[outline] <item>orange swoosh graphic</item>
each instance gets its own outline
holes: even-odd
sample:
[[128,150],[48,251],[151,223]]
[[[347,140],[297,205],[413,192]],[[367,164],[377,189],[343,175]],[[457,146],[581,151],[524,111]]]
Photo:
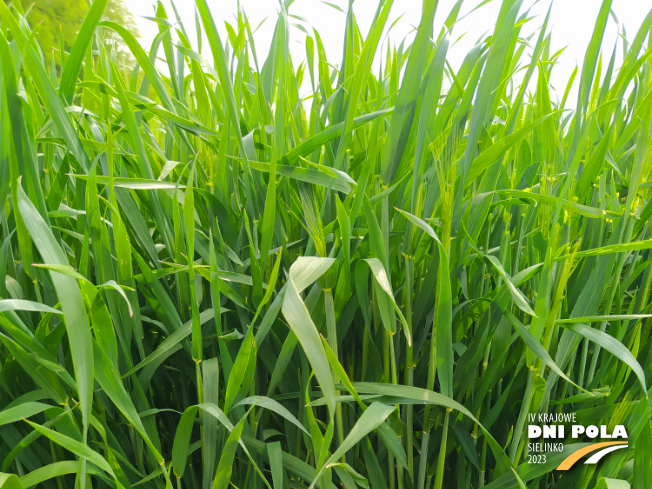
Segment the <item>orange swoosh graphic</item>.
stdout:
[[598,449],[610,446],[617,445],[626,445],[628,442],[604,442],[600,443],[593,444],[576,451],[569,456],[558,466],[556,470],[568,470],[581,458],[585,455]]

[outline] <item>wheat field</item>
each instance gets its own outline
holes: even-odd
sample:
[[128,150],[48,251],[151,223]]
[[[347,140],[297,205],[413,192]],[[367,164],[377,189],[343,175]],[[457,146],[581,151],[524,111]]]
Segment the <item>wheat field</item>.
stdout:
[[[157,6],[158,37],[145,49],[127,28],[101,18],[108,0],[94,0],[73,45],[62,47],[61,66],[41,50],[19,4],[0,3],[0,373],[0,488],[279,489],[283,488],[462,489],[652,488],[652,438],[648,384],[652,374],[650,217],[652,213],[652,11],[634,36],[621,37],[615,49],[601,45],[613,1],[603,0],[583,64],[553,96],[549,81],[561,52],[551,52],[549,17],[531,19],[523,0],[502,0],[498,20],[454,68],[449,53],[463,1],[456,2],[441,30],[432,28],[438,0],[424,0],[420,24],[412,42],[383,42],[394,0],[379,0],[370,31],[362,33],[349,7],[342,59],[328,59],[318,31],[291,29],[293,0],[281,1],[269,53],[263,60],[244,10],[227,25],[228,37],[219,36],[216,1],[196,0],[198,38],[190,40],[176,11]],[[555,472],[560,461],[592,440],[563,440],[563,451],[548,454],[544,464],[528,461],[528,414],[573,412],[583,424],[627,427],[628,446],[598,463]],[[102,41],[111,31],[134,61],[132,71],[118,65],[116,46]],[[305,62],[291,59],[290,41],[305,45]],[[539,26],[534,35],[522,37],[525,24]]]

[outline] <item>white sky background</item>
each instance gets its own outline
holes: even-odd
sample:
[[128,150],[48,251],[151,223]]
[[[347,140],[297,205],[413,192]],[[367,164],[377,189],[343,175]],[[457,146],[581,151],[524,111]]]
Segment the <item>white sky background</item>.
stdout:
[[[548,31],[552,31],[552,53],[562,48],[566,48],[553,72],[551,83],[558,98],[562,97],[567,82],[576,65],[581,66],[601,4],[601,0],[554,0]],[[301,23],[308,31],[314,27],[322,37],[328,61],[339,66],[342,57],[343,41],[346,15],[318,0],[296,0],[290,8],[289,14],[304,18],[308,24],[292,18],[292,23]],[[494,0],[488,4],[473,12],[455,25],[451,39],[455,40],[465,34],[449,51],[449,61],[454,67],[458,67],[467,51],[483,36],[493,31],[501,0]],[[649,0],[614,0],[612,6],[619,23],[610,17],[602,44],[605,68],[620,33],[625,32],[628,39],[632,40],[652,5]],[[240,4],[247,15],[252,29],[264,21],[254,36],[259,63],[263,63],[271,42],[279,8],[277,0],[240,0]],[[390,33],[389,40],[397,46],[405,38],[413,39],[414,31],[420,20],[422,0],[395,0],[388,26],[401,17]],[[147,49],[158,32],[158,25],[142,17],[155,15],[155,0],[125,0],[137,20],[143,46]],[[208,0],[223,43],[227,39],[224,21],[236,25],[237,0]],[[356,0],[353,8],[361,31],[366,38],[379,0]],[[531,7],[530,16],[536,16],[522,31],[522,35],[528,35],[543,24],[551,0],[525,0],[524,8]],[[174,0],[192,44],[196,47],[195,12],[195,0]],[[290,35],[290,50],[296,68],[305,58],[305,33],[293,26]],[[456,0],[439,0],[435,21],[435,36],[439,31]],[[471,11],[481,0],[467,0],[463,6],[460,17]],[[349,0],[329,0],[346,11]],[[170,20],[175,16],[168,0],[163,0]],[[203,42],[203,54],[208,60],[212,59],[207,42]],[[377,61],[380,52],[386,53],[386,37],[381,51],[377,51]],[[575,103],[572,94],[568,105]],[[579,74],[574,85],[579,83]]]

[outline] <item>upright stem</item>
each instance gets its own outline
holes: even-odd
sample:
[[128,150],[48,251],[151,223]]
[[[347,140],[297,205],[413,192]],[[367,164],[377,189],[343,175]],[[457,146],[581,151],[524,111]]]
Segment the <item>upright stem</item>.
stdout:
[[450,408],[446,410],[442,434],[442,439],[440,447],[437,470],[434,485],[434,489],[442,489],[443,479],[443,475],[445,467],[445,462],[447,439],[448,428],[449,424]]
[[[330,347],[339,360],[338,349],[337,330],[335,316],[334,299],[333,301],[332,289],[324,289],[324,295],[327,331],[327,341]],[[343,444],[344,438],[343,419],[341,403],[337,402],[335,414],[339,445]],[[340,382],[334,371],[332,373],[334,383]],[[343,456],[341,461],[345,464],[345,457]]]
[[428,430],[424,430],[422,439],[421,448],[421,453],[419,465],[418,484],[418,489],[423,489],[425,486],[426,466],[428,446],[430,436],[430,432],[428,428]]
[[[442,226],[441,241],[447,260],[450,253],[450,240],[452,224],[452,212],[453,196],[452,185],[444,183],[444,197],[442,207]],[[441,279],[437,278],[437,291],[435,303],[435,316],[433,319],[433,327],[431,339],[431,344],[427,385],[427,390],[433,390],[436,376],[436,350],[437,318],[441,296],[440,292],[441,286]],[[423,423],[424,435],[420,459],[418,489],[424,489],[425,481],[425,476],[428,448],[427,441],[429,438],[431,427],[430,419],[431,405],[426,405],[424,412],[424,425]],[[449,280],[449,277],[444,277],[444,280]]]
[[[411,337],[412,335],[412,305],[413,285],[412,280],[413,274],[414,262],[411,257],[405,256],[405,296],[406,318]],[[414,470],[413,435],[413,407],[411,404],[406,406],[406,429],[407,433],[406,442],[406,448],[409,474],[413,478]],[[413,358],[414,352],[413,346],[406,343],[406,358],[404,372],[404,383],[409,386],[413,386],[413,380],[414,362]]]
[[368,354],[369,338],[369,325],[365,324],[363,331],[362,346],[362,358],[361,377],[361,381],[364,382],[366,378],[366,375],[368,363],[368,358],[369,352]]
[[394,467],[395,463],[394,460],[394,456],[390,453],[388,453],[388,462],[389,484],[389,489],[395,489],[396,485],[396,480],[395,482],[396,477]]
[[514,437],[510,446],[509,457],[513,464],[517,464],[518,454],[518,450],[521,439],[522,431],[525,423],[532,397],[535,372],[534,367],[531,367],[528,373],[527,385],[517,424],[514,429]]
[[[620,257],[615,271],[613,274],[613,279],[604,311],[604,315],[609,315],[611,310],[616,291],[616,287],[619,280],[626,256],[626,253],[622,253]],[[593,379],[597,364],[598,357],[601,349],[600,345],[595,345],[595,347],[588,372],[587,383],[590,383]],[[630,219],[627,227],[625,239],[623,242],[630,242],[633,230],[634,220]],[[608,323],[605,321],[600,324],[600,331],[605,332]],[[620,310],[615,313],[620,315]]]

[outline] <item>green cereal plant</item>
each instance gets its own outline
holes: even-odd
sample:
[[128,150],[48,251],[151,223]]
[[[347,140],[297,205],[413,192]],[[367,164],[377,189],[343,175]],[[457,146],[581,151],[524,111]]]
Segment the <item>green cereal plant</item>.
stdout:
[[[368,33],[361,31],[349,1],[342,59],[328,59],[318,31],[293,29],[292,0],[281,1],[269,53],[263,58],[243,9],[219,36],[219,3],[196,0],[196,39],[190,39],[177,13],[157,4],[154,18],[160,33],[146,50],[127,28],[101,18],[108,1],[95,0],[69,51],[61,54],[60,71],[40,48],[18,1],[0,6],[0,488],[281,489],[285,488],[462,489],[652,488],[652,439],[648,381],[652,375],[652,239],[649,232],[652,213],[652,11],[633,38],[620,37],[614,51],[602,51],[613,0],[603,0],[583,64],[553,98],[549,81],[561,52],[551,53],[550,16],[533,20],[524,0],[502,0],[497,22],[458,63],[451,63],[452,33],[464,3],[457,1],[440,32],[433,29],[438,0],[425,0],[412,43],[384,43],[394,0],[380,0]],[[527,424],[534,413],[573,414],[584,424],[627,427],[628,445],[597,464],[555,471],[562,460],[592,440],[562,439],[563,450],[547,452],[545,462],[530,463]],[[127,73],[102,37],[119,37],[137,64]],[[305,62],[290,57],[290,39],[305,45]],[[538,22],[540,26],[531,36],[523,29]]]

